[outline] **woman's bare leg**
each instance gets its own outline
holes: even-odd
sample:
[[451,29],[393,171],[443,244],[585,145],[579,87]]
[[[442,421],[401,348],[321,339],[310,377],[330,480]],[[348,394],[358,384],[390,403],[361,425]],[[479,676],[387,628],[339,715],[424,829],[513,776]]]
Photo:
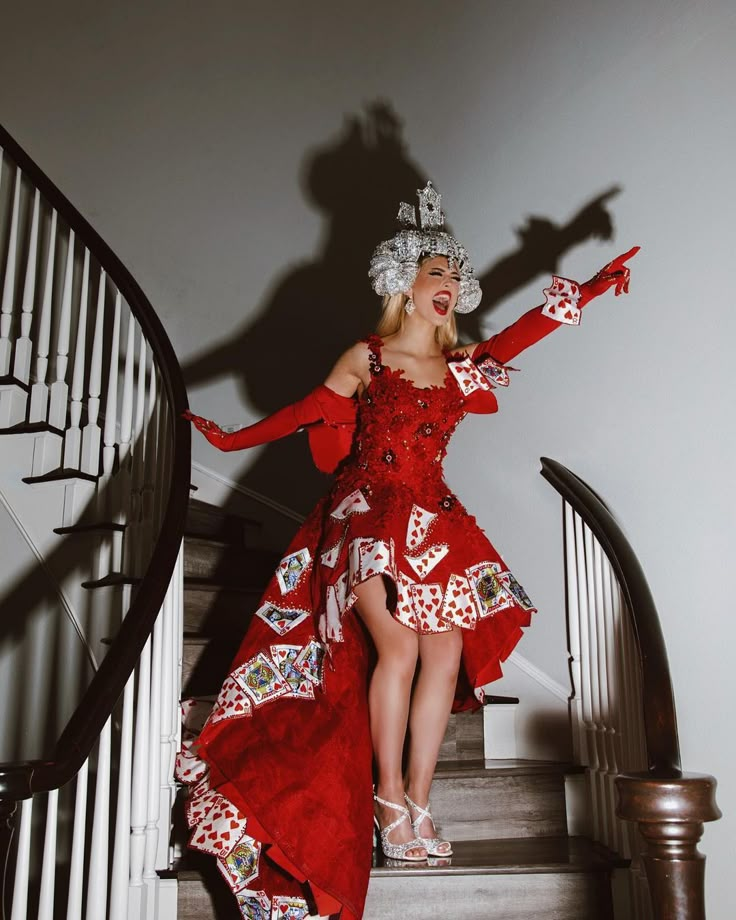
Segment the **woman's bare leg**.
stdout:
[[[430,790],[439,752],[446,729],[454,696],[462,648],[462,637],[459,629],[454,629],[450,632],[420,635],[419,640],[420,672],[412,697],[409,720],[410,736],[409,757],[407,767],[406,790],[409,797],[419,806],[426,807],[429,800]],[[430,820],[426,819],[419,827],[419,835],[428,838],[436,836]]]
[[[373,577],[355,588],[357,598],[356,609],[370,634],[377,652],[377,662],[371,678],[368,698],[373,749],[377,767],[377,795],[388,801],[404,806],[404,786],[402,772],[402,756],[406,733],[412,684],[416,668],[418,653],[418,635],[394,619],[386,604],[386,590],[381,577]],[[403,843],[414,839],[409,821],[405,821],[391,832],[390,843]],[[381,826],[385,827],[399,817],[398,812],[376,804],[376,812]],[[426,855],[424,848],[409,849],[407,855]]]

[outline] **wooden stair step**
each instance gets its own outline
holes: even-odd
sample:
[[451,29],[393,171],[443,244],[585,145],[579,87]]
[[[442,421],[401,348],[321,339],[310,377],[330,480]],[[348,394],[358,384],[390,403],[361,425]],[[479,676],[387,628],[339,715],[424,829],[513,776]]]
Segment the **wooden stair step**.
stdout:
[[275,570],[280,560],[280,556],[270,551],[256,548],[250,548],[243,544],[211,536],[186,535],[184,542],[184,578],[216,581],[225,584],[244,584],[265,586]]
[[224,585],[212,581],[186,578],[184,584],[184,628],[186,633],[194,635],[231,637],[234,627],[242,635],[257,607],[263,590],[262,586]]
[[433,814],[443,834],[453,841],[485,839],[534,838],[564,836],[567,832],[565,797],[565,764],[537,761],[479,761],[442,761],[438,763],[431,795]]
[[[541,913],[546,920],[612,920],[610,877],[612,869],[627,864],[603,848],[584,838],[564,837],[457,841],[452,858],[413,863],[386,860],[379,852],[374,855],[364,920],[428,920],[461,917],[465,920],[536,920]],[[235,901],[218,872],[214,860],[207,860],[198,853],[186,856],[178,873],[179,920],[229,920],[238,917]]]
[[185,532],[194,536],[208,536],[237,543],[243,546],[249,546],[256,545],[263,525],[258,521],[225,511],[221,508],[193,498],[189,499]]
[[620,862],[604,849],[586,839],[561,837],[459,841],[450,860],[432,860],[427,863],[398,863],[380,858],[371,875],[364,920],[425,920],[429,918],[461,917],[465,920],[535,920],[543,913],[545,920],[612,920],[610,872]]

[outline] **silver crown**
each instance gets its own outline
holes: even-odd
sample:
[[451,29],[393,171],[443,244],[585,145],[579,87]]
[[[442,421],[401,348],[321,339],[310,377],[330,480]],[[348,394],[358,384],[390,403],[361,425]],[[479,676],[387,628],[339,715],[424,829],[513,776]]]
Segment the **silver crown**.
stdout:
[[389,295],[408,292],[414,282],[419,268],[419,260],[423,255],[444,256],[455,266],[460,274],[460,290],[455,311],[459,313],[469,313],[479,305],[481,298],[481,291],[465,249],[455,238],[441,229],[444,225],[444,215],[441,208],[441,196],[428,181],[424,189],[417,190],[419,202],[419,221],[415,206],[402,201],[399,208],[398,220],[402,228],[392,239],[382,242],[376,249],[371,260],[369,274],[374,290],[380,295]]

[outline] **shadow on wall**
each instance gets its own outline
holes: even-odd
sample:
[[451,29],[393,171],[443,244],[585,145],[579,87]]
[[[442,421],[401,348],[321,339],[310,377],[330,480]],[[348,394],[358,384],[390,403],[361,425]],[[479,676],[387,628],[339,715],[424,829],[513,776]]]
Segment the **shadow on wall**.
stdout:
[[[265,415],[299,398],[323,381],[336,359],[347,347],[372,332],[381,309],[367,279],[368,262],[377,243],[395,234],[399,201],[415,201],[416,192],[430,177],[412,160],[402,136],[402,123],[388,102],[377,102],[368,107],[364,115],[349,117],[339,137],[306,156],[302,179],[303,194],[325,216],[322,243],[316,257],[291,270],[275,284],[273,293],[241,331],[197,356],[182,367],[189,387],[225,375],[240,376],[243,398]],[[484,321],[501,301],[539,276],[549,277],[567,251],[591,238],[611,239],[614,226],[606,205],[620,190],[614,187],[584,204],[568,224],[558,224],[548,218],[533,216],[517,231],[518,245],[479,276],[485,298],[477,311],[462,320],[461,335],[466,341],[481,340]],[[304,438],[289,438],[268,446],[243,476],[242,484],[304,514],[326,489],[326,479],[313,468]],[[476,253],[473,264],[483,264]]]

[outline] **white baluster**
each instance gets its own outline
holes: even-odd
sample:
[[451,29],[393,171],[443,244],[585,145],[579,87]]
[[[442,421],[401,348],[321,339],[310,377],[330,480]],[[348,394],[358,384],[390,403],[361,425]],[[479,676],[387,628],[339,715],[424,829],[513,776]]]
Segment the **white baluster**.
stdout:
[[175,567],[165,600],[163,611],[162,646],[160,746],[161,754],[159,782],[160,786],[159,799],[158,840],[155,861],[155,869],[169,869],[169,844],[171,817],[174,802],[171,796],[173,771],[176,753],[175,746],[175,729],[176,715],[174,703],[174,660],[177,647],[174,635],[176,584],[177,572]]
[[160,809],[161,731],[161,704],[163,649],[163,626],[165,601],[154,625],[151,662],[151,688],[149,734],[149,762],[146,780],[148,784],[148,802],[145,835],[145,844],[143,876],[147,889],[146,893],[149,903],[155,894],[156,864],[159,831]]
[[610,816],[611,838],[610,848],[617,852],[621,852],[622,838],[622,823],[616,815],[616,801],[615,778],[622,768],[621,754],[620,713],[621,689],[618,678],[617,658],[618,652],[616,642],[618,613],[615,606],[613,588],[615,582],[609,561],[605,555],[601,554],[602,592],[602,607],[604,615],[605,653],[607,680],[607,704],[608,708],[607,725],[608,810]]
[[121,470],[126,466],[130,448],[133,414],[133,391],[135,371],[135,336],[136,326],[134,314],[129,313],[128,330],[124,368],[123,395],[120,420],[120,437],[118,453],[119,466]]
[[[18,228],[20,205],[21,172],[17,167],[13,200],[3,293],[0,308],[0,378],[9,375],[13,348],[13,314],[15,303],[16,262],[18,257]],[[10,428],[22,423],[25,419],[27,408],[27,391],[12,380],[0,386],[0,428]]]
[[31,403],[29,417],[31,423],[45,422],[47,420],[49,393],[47,382],[48,364],[52,311],[57,225],[57,213],[53,209],[50,224],[43,293],[37,339],[36,380],[31,389]]
[[131,902],[136,908],[131,914],[135,916],[140,915],[142,911],[144,878],[145,831],[148,811],[148,787],[151,702],[150,702],[151,680],[151,638],[149,637],[142,652],[138,667],[138,687],[134,734],[134,749],[132,783],[130,855],[130,876]]
[[38,920],[53,920],[54,899],[56,876],[56,846],[58,823],[58,790],[53,790],[48,793],[47,811],[42,861],[41,882],[38,911]]
[[135,407],[133,431],[131,442],[132,464],[129,508],[124,541],[125,558],[124,571],[137,574],[146,557],[145,552],[147,548],[141,545],[142,490],[145,471],[145,417],[146,402],[147,344],[145,338],[141,336],[138,359],[138,374],[135,392]]
[[[110,493],[112,475],[116,456],[116,432],[118,388],[120,327],[122,301],[120,293],[116,291],[114,310],[106,394],[102,457],[102,474],[98,482],[98,514],[106,519],[112,514],[112,505]],[[109,574],[111,569],[112,538],[100,541],[97,568],[97,577],[101,578]]]
[[570,663],[573,692],[571,703],[572,729],[574,754],[578,763],[585,763],[585,749],[581,652],[579,586],[576,552],[575,527],[575,517],[572,507],[565,501],[564,506],[564,522],[566,579],[568,603],[568,634]]
[[69,887],[66,920],[81,920],[84,884],[84,862],[85,852],[89,761],[86,759],[76,777],[75,800],[72,836],[72,846],[69,876]]
[[39,220],[40,194],[37,189],[35,192],[28,252],[26,262],[26,268],[21,317],[21,334],[15,345],[14,367],[13,376],[24,384],[29,384],[32,353],[32,346],[30,335],[33,317],[37,268],[38,234]]
[[6,264],[2,301],[0,308],[0,377],[8,375],[10,371],[12,348],[11,333],[13,308],[14,308],[19,213],[21,178],[21,171],[17,166],[13,198]]
[[81,471],[96,476],[100,469],[101,430],[98,422],[101,396],[103,346],[106,291],[106,273],[101,268],[99,278],[97,302],[89,378],[89,396],[87,404],[87,414],[88,422],[82,431]]
[[20,802],[20,818],[17,842],[17,850],[14,885],[13,890],[11,920],[26,920],[28,899],[30,864],[31,833],[33,813],[33,797]]
[[588,601],[589,620],[591,692],[592,726],[591,739],[593,746],[593,774],[596,803],[595,813],[596,817],[595,839],[602,842],[605,838],[606,819],[604,798],[602,790],[602,742],[600,674],[597,666],[599,642],[595,590],[594,559],[594,538],[589,528],[584,525],[585,555],[585,576]]
[[[585,580],[586,569],[585,564],[585,527],[579,515],[574,515],[575,528],[576,574],[578,586],[578,596],[581,652],[581,694],[584,731],[583,736],[584,741],[583,762],[590,769],[587,774],[592,790],[594,782],[594,758],[592,697],[591,650],[590,630],[589,626],[590,620],[588,597]],[[595,796],[591,795],[592,812],[591,817],[594,827],[597,821]]]
[[53,427],[65,431],[67,416],[68,386],[66,382],[70,338],[71,316],[71,305],[74,269],[75,237],[74,231],[70,229],[68,239],[67,254],[58,331],[57,350],[55,368],[55,380],[51,387],[50,394],[49,424]]
[[128,920],[128,894],[130,858],[131,787],[133,732],[133,720],[135,701],[135,670],[128,680],[123,697],[123,709],[120,733],[120,746],[118,780],[118,787],[111,883],[109,920]]
[[592,563],[591,567],[596,639],[596,656],[593,662],[597,678],[599,708],[597,730],[599,761],[599,792],[601,799],[601,812],[603,817],[600,841],[611,847],[611,814],[609,808],[608,723],[608,680],[605,651],[606,647],[605,624],[603,606],[602,581],[602,551],[599,543],[591,531]]
[[[131,486],[131,443],[133,412],[133,391],[135,375],[135,351],[136,325],[134,316],[130,311],[124,366],[122,401],[120,415],[120,431],[118,449],[118,472],[116,478],[116,489],[117,501],[113,520],[119,524],[128,524],[126,520]],[[113,571],[123,572],[123,535],[121,531],[114,531],[112,535],[112,565]]]
[[[181,738],[182,724],[180,705],[182,690],[183,642],[184,618],[184,545],[182,540],[179,552],[176,571],[176,588],[174,604],[175,619],[174,633],[175,662],[173,671],[172,706],[172,715],[174,730],[173,749],[172,753],[173,757],[169,774],[170,792],[171,802],[175,802],[177,794],[177,783],[174,773],[176,756],[181,747]],[[177,855],[172,844],[169,854],[170,861],[174,860]]]
[[100,736],[97,757],[94,808],[93,813],[88,878],[86,913],[87,918],[106,918],[108,882],[108,853],[110,826],[109,813],[110,778],[111,762],[110,758],[111,746],[110,719],[108,719]]
[[64,445],[63,466],[67,469],[80,469],[82,433],[80,426],[84,394],[84,383],[86,356],[86,335],[88,304],[89,270],[89,251],[85,246],[84,252],[82,279],[78,316],[77,332],[71,393],[70,418],[70,425],[65,435]]
[[142,521],[139,536],[142,547],[142,552],[147,552],[154,542],[155,486],[158,477],[159,423],[160,414],[158,405],[157,374],[154,362],[152,360],[150,371],[145,433],[144,479],[142,488],[141,505],[141,515]]

